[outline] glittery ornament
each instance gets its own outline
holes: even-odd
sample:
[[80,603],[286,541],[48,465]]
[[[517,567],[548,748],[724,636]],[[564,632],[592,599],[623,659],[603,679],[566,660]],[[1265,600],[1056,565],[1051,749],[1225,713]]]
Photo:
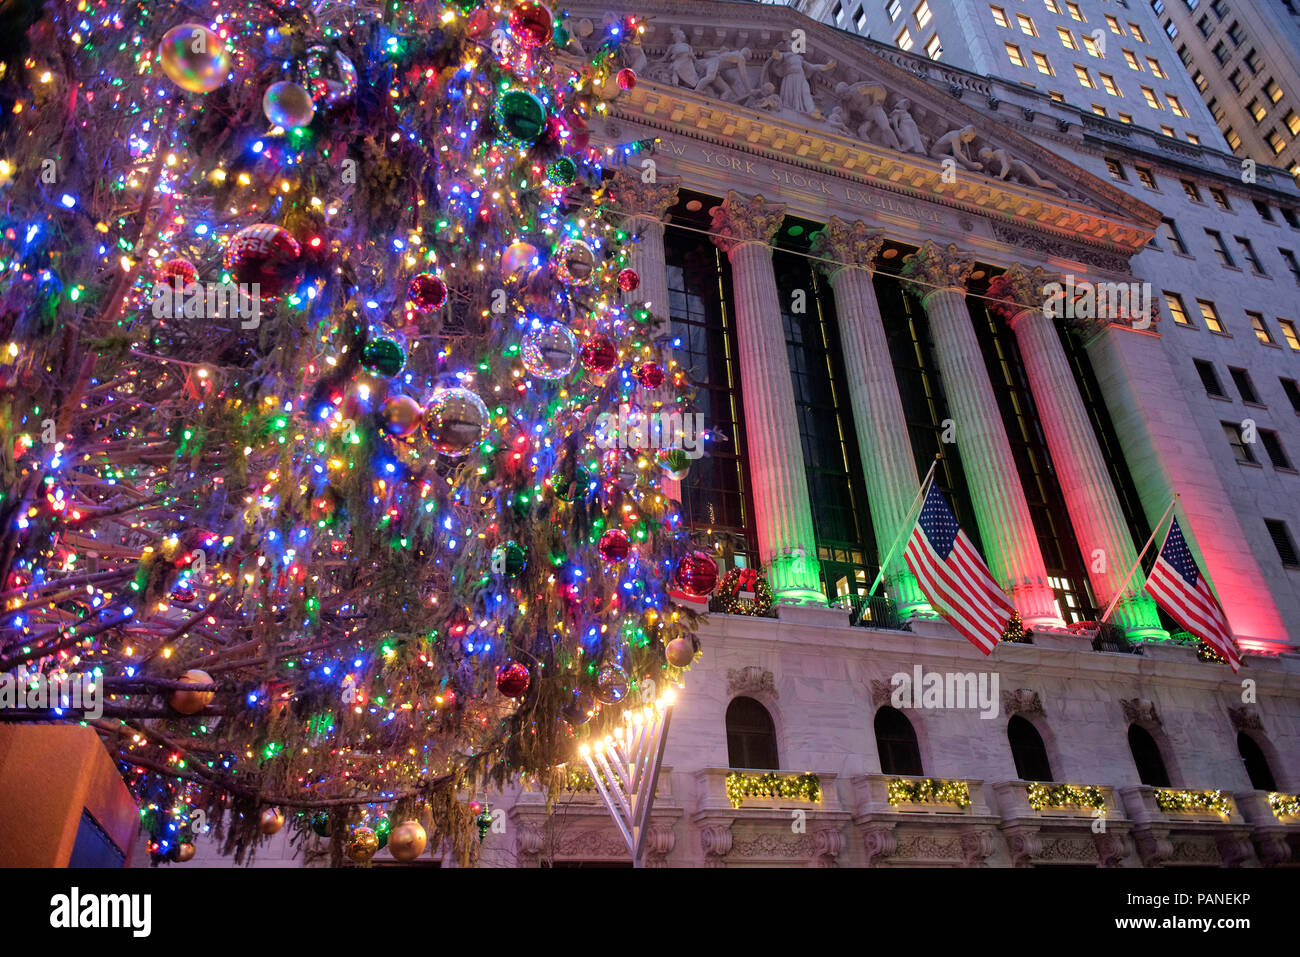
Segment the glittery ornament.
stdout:
[[513,88],[504,91],[498,95],[493,108],[493,114],[498,126],[508,138],[521,145],[533,142],[545,129],[547,114],[542,101],[530,91],[518,88]]
[[414,308],[422,312],[427,312],[440,308],[445,304],[447,297],[447,288],[445,282],[437,275],[430,273],[420,273],[412,278],[408,284],[407,291],[407,301]]
[[571,185],[576,179],[578,168],[576,162],[568,156],[561,156],[547,166],[547,177],[549,182],[554,185],[561,186]]
[[301,270],[301,246],[287,230],[274,224],[257,224],[242,229],[233,236],[225,250],[223,265],[238,284],[259,284],[258,294],[265,300],[276,299],[297,283]]
[[616,74],[617,83],[621,90],[628,91],[634,88],[636,84],[636,75],[635,71],[629,68],[623,68]]
[[528,373],[537,378],[550,380],[563,378],[571,372],[577,360],[578,349],[574,334],[563,324],[556,321],[543,321],[525,333],[522,344],[522,354],[524,366]]
[[223,42],[217,34],[206,27],[195,23],[186,23],[174,27],[165,34],[158,48],[159,61],[164,72],[176,85],[190,92],[207,93],[214,91],[225,82],[230,71],[230,59]]
[[627,534],[622,528],[614,528],[606,531],[598,541],[598,552],[605,561],[612,563],[618,563],[626,560],[630,553],[630,542]]
[[360,826],[355,828],[350,832],[345,851],[349,859],[356,863],[368,863],[379,848],[378,836],[373,829],[365,826]]
[[610,662],[601,667],[598,674],[596,696],[602,702],[608,704],[617,703],[626,697],[629,687],[629,677],[620,665]]
[[590,246],[581,240],[571,237],[560,244],[553,259],[555,273],[560,280],[568,285],[581,286],[591,282],[596,264],[596,257]]
[[[168,701],[172,709],[183,715],[192,715],[201,711],[211,703],[215,696],[215,691],[190,691],[182,689],[177,689],[172,691]],[[185,684],[204,685],[213,683],[211,676],[206,672],[198,669],[193,669],[184,673],[179,680]]]
[[494,575],[513,577],[518,577],[523,571],[526,565],[526,553],[523,547],[512,541],[507,541],[494,547],[491,554],[491,570]]
[[581,351],[583,366],[590,374],[601,375],[608,374],[616,366],[618,359],[618,350],[616,344],[607,336],[600,333],[589,338],[584,344]]
[[182,258],[175,258],[165,262],[158,270],[156,274],[156,282],[174,287],[179,284],[183,288],[198,281],[198,269],[189,261]]
[[716,561],[705,552],[697,550],[688,553],[680,562],[675,572],[673,582],[679,589],[689,597],[701,600],[707,598],[717,585],[718,569]]
[[553,36],[555,27],[552,13],[546,6],[533,0],[524,0],[511,11],[508,22],[511,37],[522,46],[529,48],[536,48],[544,46],[550,42]]
[[663,369],[658,363],[648,362],[641,365],[634,370],[634,376],[643,388],[652,390],[659,388],[665,380],[665,374]]
[[287,81],[281,81],[271,85],[263,96],[263,112],[272,123],[285,129],[294,129],[304,127],[310,124],[315,114],[315,104],[307,90],[295,83]]
[[489,412],[477,394],[465,388],[452,387],[437,389],[425,404],[424,425],[425,434],[436,450],[450,457],[461,457],[484,439],[491,421]]
[[422,406],[412,397],[404,395],[396,395],[390,397],[385,401],[381,411],[381,417],[385,431],[397,437],[406,437],[414,433],[420,426],[424,412]]
[[585,497],[592,481],[590,473],[584,468],[578,467],[571,478],[560,474],[555,475],[551,481],[552,489],[557,498],[563,501],[571,501]]
[[365,369],[387,377],[397,376],[404,368],[406,359],[405,351],[395,339],[388,337],[379,337],[368,341],[363,348],[361,355],[361,364]]
[[523,696],[529,687],[530,679],[528,668],[521,663],[516,662],[498,669],[496,675],[496,685],[499,692],[507,698],[519,698]]
[[190,604],[196,599],[197,595],[193,585],[189,580],[182,580],[177,582],[170,592],[169,597],[172,602],[183,604]]
[[640,283],[640,278],[639,274],[635,269],[628,267],[620,271],[617,276],[617,282],[621,290],[628,292],[633,291],[639,287]]

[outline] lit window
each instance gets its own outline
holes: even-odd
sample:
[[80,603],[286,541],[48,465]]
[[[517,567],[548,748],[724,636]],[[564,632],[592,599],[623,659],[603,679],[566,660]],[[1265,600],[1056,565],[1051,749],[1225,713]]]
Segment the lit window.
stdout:
[[1054,71],[1047,57],[1042,53],[1034,51],[1033,54],[1034,61],[1040,73],[1047,75],[1054,75]]
[[1231,211],[1231,207],[1225,193],[1221,189],[1214,187],[1209,187],[1209,192],[1216,205],[1223,211]]
[[1088,88],[1096,88],[1086,68],[1076,64],[1074,68],[1077,77],[1081,85]]
[[1273,151],[1275,155],[1282,153],[1285,148],[1286,144],[1284,137],[1274,128],[1269,131],[1265,137]]
[[1097,58],[1101,57],[1099,46],[1092,36],[1086,34],[1081,36],[1081,40],[1084,48],[1090,55]]
[[1168,78],[1166,74],[1156,58],[1147,56],[1147,63],[1153,75],[1163,79]]
[[1257,124],[1263,120],[1267,114],[1266,108],[1261,104],[1257,98],[1252,98],[1247,105],[1247,110]]
[[1116,35],[1123,36],[1124,32],[1118,20],[1113,15],[1104,15],[1111,32]]
[[936,33],[930,37],[925,46],[926,55],[933,60],[938,60],[942,52],[942,48],[940,40]]
[[1049,97],[1053,102],[1064,103],[1065,101],[1063,94],[1058,91],[1053,91],[1049,90]]
[[1173,319],[1176,324],[1191,326],[1191,322],[1187,314],[1181,297],[1176,293],[1165,291],[1164,293],[1166,304]]
[[903,28],[896,37],[895,41],[897,46],[901,49],[906,51],[912,49],[913,45],[913,41],[911,36],[907,29]]
[[1114,180],[1122,182],[1126,180],[1126,175],[1123,166],[1117,161],[1113,159],[1107,158],[1104,161],[1109,173]]
[[1132,70],[1141,72],[1142,68],[1133,51],[1125,50],[1123,52],[1125,60],[1128,65]]
[[1123,113],[1118,113],[1118,119],[1122,122],[1128,124],[1133,124],[1133,118],[1131,114]]
[[990,8],[994,21],[1001,27],[1009,29],[1010,25],[1005,12],[1002,8],[995,6],[991,6]]
[[1224,130],[1225,139],[1230,148],[1235,151],[1241,147],[1242,142],[1240,137],[1231,126]]
[[1017,21],[1021,32],[1029,36],[1038,36],[1038,32],[1032,18],[1024,14],[1017,14]]
[[1194,145],[1200,145],[1199,137],[1195,134],[1190,132],[1185,133],[1188,142]]
[[1206,324],[1210,331],[1220,333],[1224,331],[1223,327],[1213,303],[1209,301],[1197,299],[1197,302],[1202,316]]
[[1163,136],[1172,138],[1176,135],[1175,131],[1171,126],[1161,125],[1160,130]]
[[918,27],[923,28],[929,23],[932,17],[927,0],[921,0],[914,12],[914,16]]
[[1295,323],[1291,320],[1278,317],[1277,322],[1285,340],[1289,347],[1294,351],[1300,351],[1300,335],[1298,335]]
[[1284,118],[1284,122],[1290,132],[1293,136],[1300,135],[1300,117],[1298,117],[1294,110],[1289,110]]
[[1144,34],[1140,27],[1136,23],[1129,22],[1129,26],[1132,36],[1140,42],[1145,43],[1147,42]]
[[1166,94],[1166,98],[1173,113],[1178,116],[1186,118],[1188,114],[1174,94]]
[[1202,202],[1202,198],[1198,188],[1194,182],[1187,180],[1181,180],[1181,185],[1189,199],[1198,203]]
[[1250,311],[1245,312],[1250,321],[1252,329],[1259,341],[1265,344],[1274,344],[1274,341],[1264,322],[1262,314]]
[[1049,12],[1056,14],[1060,14],[1060,8],[1056,0],[1044,0],[1044,5]]
[[1118,97],[1123,96],[1115,84],[1113,79],[1109,74],[1099,74],[1101,81],[1103,87],[1108,94]]
[[1157,183],[1151,170],[1139,166],[1135,168],[1139,181],[1145,186],[1150,189],[1158,191]]
[[1264,92],[1269,98],[1271,102],[1276,103],[1283,97],[1283,91],[1274,79],[1270,78],[1266,83],[1264,87]]
[[1068,29],[1061,27],[1057,27],[1058,36],[1063,46],[1070,49],[1077,49],[1078,47],[1073,35]]
[[1022,67],[1027,65],[1024,59],[1018,46],[1009,42],[1004,44],[1011,64]]
[[1086,22],[1086,19],[1080,10],[1077,4],[1073,2],[1067,2],[1066,6],[1071,17],[1077,21],[1082,22]]
[[1092,104],[1092,111],[1097,115],[1104,117],[1108,115],[1105,107],[1097,104]]
[[1141,89],[1148,106],[1156,110],[1163,110],[1163,106],[1160,102],[1154,91],[1150,88],[1143,86]]

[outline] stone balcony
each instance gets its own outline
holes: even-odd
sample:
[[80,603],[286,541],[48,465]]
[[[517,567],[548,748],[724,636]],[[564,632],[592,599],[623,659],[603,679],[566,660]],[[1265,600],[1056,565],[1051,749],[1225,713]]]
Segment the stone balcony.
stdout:
[[1235,792],[1236,803],[1244,819],[1250,826],[1250,836],[1260,860],[1266,867],[1300,863],[1300,795],[1261,791]]
[[1132,826],[1114,788],[1106,785],[1077,785],[1044,783],[1015,780],[995,783],[992,787],[1001,819],[999,827],[1007,843],[1013,866],[1064,864],[1109,867],[1122,866],[1134,850],[1130,834]]
[[705,866],[784,865],[835,867],[844,848],[844,832],[851,815],[839,805],[835,773],[740,770],[725,768],[705,768],[694,773],[697,809],[691,818],[699,831]]
[[1251,827],[1242,815],[1232,794],[1228,791],[1179,788],[1159,788],[1142,785],[1120,789],[1120,796],[1133,823],[1133,834],[1142,862],[1149,867],[1190,865],[1209,866],[1233,866],[1252,865],[1256,861],[1251,839]]
[[911,865],[980,867],[995,850],[994,832],[999,819],[987,804],[982,780],[950,779],[878,774],[856,775],[851,780],[855,797],[854,824],[861,830],[868,866]]

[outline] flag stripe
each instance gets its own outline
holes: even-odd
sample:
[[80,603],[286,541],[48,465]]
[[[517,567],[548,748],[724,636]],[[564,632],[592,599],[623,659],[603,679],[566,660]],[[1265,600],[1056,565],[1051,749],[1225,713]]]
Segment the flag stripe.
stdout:
[[949,599],[945,604],[955,613],[968,620],[971,626],[986,629],[996,628],[997,624],[996,618],[972,600],[972,596],[965,591],[939,559],[927,540],[921,536],[909,544],[909,548],[915,547],[926,565],[925,569]]
[[1174,517],[1144,588],[1170,616],[1189,632],[1207,643],[1226,659],[1234,671],[1239,670],[1240,658],[1226,615],[1191,553],[1176,518]]
[[[987,638],[973,639],[972,634],[982,635],[996,627],[994,620],[983,616],[973,607],[964,607],[961,595],[943,572],[936,567],[939,563],[927,543],[914,541],[909,543],[907,554],[909,565],[919,581],[928,579],[932,582],[933,594],[930,589],[923,589],[932,606],[943,614],[963,635],[983,649],[987,646],[991,650]],[[923,566],[919,568],[912,561],[913,556]]]

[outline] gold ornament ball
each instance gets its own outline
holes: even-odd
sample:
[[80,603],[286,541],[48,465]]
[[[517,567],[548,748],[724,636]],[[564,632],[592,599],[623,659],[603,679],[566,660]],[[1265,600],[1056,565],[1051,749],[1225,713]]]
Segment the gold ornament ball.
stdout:
[[425,411],[420,403],[412,397],[404,395],[397,395],[387,398],[382,409],[382,418],[385,430],[390,434],[399,437],[405,437],[411,435],[419,428]]
[[392,829],[389,836],[388,846],[391,854],[397,860],[406,862],[414,860],[422,854],[427,844],[427,835],[424,828],[417,822],[412,820],[403,823]]
[[365,826],[359,826],[352,830],[346,850],[348,857],[356,863],[368,863],[380,847],[378,837],[374,830]]
[[176,860],[181,863],[187,862],[195,856],[196,850],[195,846],[191,843],[186,842],[178,845],[177,849]]
[[694,648],[690,640],[686,638],[680,637],[672,640],[666,646],[665,653],[666,661],[675,667],[684,668],[690,665],[694,658]]
[[[182,689],[175,689],[170,696],[170,704],[173,709],[181,714],[192,715],[202,711],[213,700],[215,693],[211,691],[189,691]],[[194,669],[185,673],[179,680],[188,684],[204,685],[212,683],[212,677],[202,670]]]
[[168,77],[181,88],[193,93],[209,93],[223,85],[230,71],[230,59],[223,42],[217,34],[201,24],[187,23],[174,27],[165,34],[158,48],[160,65]]
[[265,835],[272,835],[280,831],[285,822],[284,813],[278,808],[266,808],[261,813],[259,821],[259,831]]
[[501,272],[504,279],[511,282],[521,281],[526,273],[532,268],[539,251],[536,246],[523,241],[519,241],[509,245],[503,252],[501,258]]

